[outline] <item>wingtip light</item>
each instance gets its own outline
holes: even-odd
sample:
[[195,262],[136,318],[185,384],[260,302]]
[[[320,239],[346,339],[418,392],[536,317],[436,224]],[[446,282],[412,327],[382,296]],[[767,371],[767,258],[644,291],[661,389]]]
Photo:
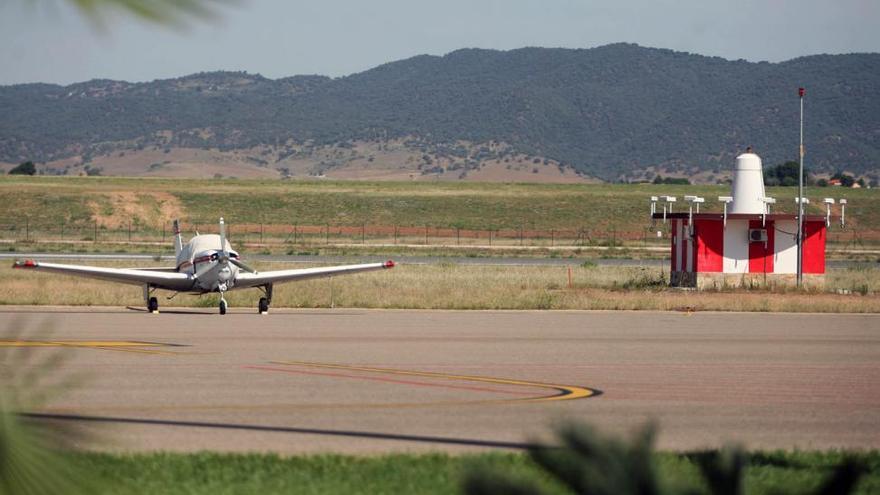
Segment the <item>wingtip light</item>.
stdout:
[[386,269],[395,267],[395,262],[391,260],[389,260],[384,263],[384,268],[386,268]]
[[29,260],[20,261],[16,261],[13,266],[13,268],[34,268],[38,266],[36,261],[35,261],[31,259],[27,259]]

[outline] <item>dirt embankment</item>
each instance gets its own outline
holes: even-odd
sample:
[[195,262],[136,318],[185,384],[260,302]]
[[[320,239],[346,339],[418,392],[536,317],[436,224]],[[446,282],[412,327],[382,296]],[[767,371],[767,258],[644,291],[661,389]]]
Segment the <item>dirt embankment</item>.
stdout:
[[102,194],[99,198],[88,202],[93,217],[100,226],[112,229],[123,227],[131,223],[152,224],[168,222],[183,215],[183,209],[179,199],[170,193],[162,192],[141,193],[132,191],[115,191]]

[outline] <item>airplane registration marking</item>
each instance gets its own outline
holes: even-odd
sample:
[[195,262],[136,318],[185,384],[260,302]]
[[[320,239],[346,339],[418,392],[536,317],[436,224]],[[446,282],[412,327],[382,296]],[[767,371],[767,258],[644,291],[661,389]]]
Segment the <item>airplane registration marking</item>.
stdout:
[[365,372],[370,373],[425,377],[452,380],[489,383],[549,389],[556,390],[555,394],[537,396],[494,400],[488,401],[476,401],[481,403],[492,402],[543,402],[580,399],[600,395],[601,391],[586,387],[553,384],[521,380],[480,376],[450,374],[444,373],[358,366],[322,363],[291,361],[273,361],[272,364],[283,365]]

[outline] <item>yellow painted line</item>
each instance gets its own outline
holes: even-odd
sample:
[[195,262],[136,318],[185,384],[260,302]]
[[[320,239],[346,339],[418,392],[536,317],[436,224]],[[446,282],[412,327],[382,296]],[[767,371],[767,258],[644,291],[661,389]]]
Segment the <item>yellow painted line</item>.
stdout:
[[459,375],[442,373],[356,366],[294,361],[273,361],[274,364],[354,371],[359,371],[372,373],[427,377],[454,380],[489,383],[542,388],[554,390],[558,393],[552,395],[512,399],[504,399],[496,402],[542,402],[579,399],[591,397],[600,394],[597,390],[584,387],[552,384],[520,380],[479,376]]
[[98,349],[116,351],[136,353],[144,354],[165,355],[177,355],[183,353],[177,352],[160,350],[156,349],[147,349],[132,347],[92,347]]
[[398,403],[394,402],[380,403],[282,403],[260,404],[222,404],[155,406],[151,405],[123,406],[78,407],[74,409],[50,409],[45,412],[60,413],[81,413],[85,412],[122,414],[150,412],[156,413],[169,412],[229,412],[268,411],[272,413],[321,410],[345,410],[396,409],[410,408],[414,409],[498,404],[512,402],[506,399],[490,399],[488,400],[459,400]]
[[56,340],[0,340],[0,348],[41,347],[55,347],[82,348],[151,354],[175,355],[181,353],[155,349],[151,349],[158,347],[174,347],[174,344],[136,341],[92,341],[88,340],[78,341]]
[[80,347],[148,347],[167,346],[168,344],[131,341],[48,341],[26,340],[0,340],[0,347],[63,347],[67,346]]

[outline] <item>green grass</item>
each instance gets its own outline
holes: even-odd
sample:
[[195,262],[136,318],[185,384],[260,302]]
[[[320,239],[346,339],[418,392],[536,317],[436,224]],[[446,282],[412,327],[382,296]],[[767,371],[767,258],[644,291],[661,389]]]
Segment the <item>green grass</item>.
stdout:
[[[174,454],[170,453],[132,454],[72,453],[74,465],[105,483],[113,493],[198,494],[267,493],[333,494],[388,493],[448,494],[460,493],[462,476],[470,469],[485,468],[536,481],[551,493],[567,493],[540,471],[523,453],[500,453],[454,456],[442,454],[364,456],[322,455],[284,457],[268,454],[224,454],[214,453]],[[750,494],[775,493],[785,488],[785,493],[799,493],[816,486],[845,454],[834,451],[822,452],[775,452],[750,454],[746,474],[746,492]],[[654,457],[663,481],[671,485],[699,486],[698,467],[689,454],[659,453]],[[861,481],[857,493],[876,493],[880,488],[880,452],[872,451],[853,454],[868,466],[869,472]]]
[[[0,225],[19,224],[28,216],[32,225],[55,229],[64,221],[74,227],[90,228],[94,214],[121,217],[132,213],[116,210],[123,206],[107,200],[113,193],[136,194],[138,215],[146,220],[158,214],[158,205],[151,192],[169,193],[175,199],[186,221],[213,224],[222,214],[233,227],[238,224],[359,226],[363,224],[387,226],[425,226],[469,229],[584,230],[605,240],[613,230],[620,236],[640,239],[650,225],[648,214],[648,196],[661,194],[705,196],[707,200],[704,210],[719,210],[715,197],[729,193],[728,186],[583,185],[539,184],[301,181],[162,179],[13,177],[0,177],[0,198],[5,206],[0,211]],[[820,201],[823,196],[846,197],[850,203],[847,215],[850,223],[849,231],[832,230],[829,237],[832,242],[850,243],[855,236],[875,243],[880,239],[880,194],[877,190],[828,188],[812,188],[807,192],[814,200],[810,213],[824,213]],[[793,212],[795,188],[768,188],[768,194],[779,200],[777,212]],[[676,205],[677,212],[686,208],[681,202]]]

